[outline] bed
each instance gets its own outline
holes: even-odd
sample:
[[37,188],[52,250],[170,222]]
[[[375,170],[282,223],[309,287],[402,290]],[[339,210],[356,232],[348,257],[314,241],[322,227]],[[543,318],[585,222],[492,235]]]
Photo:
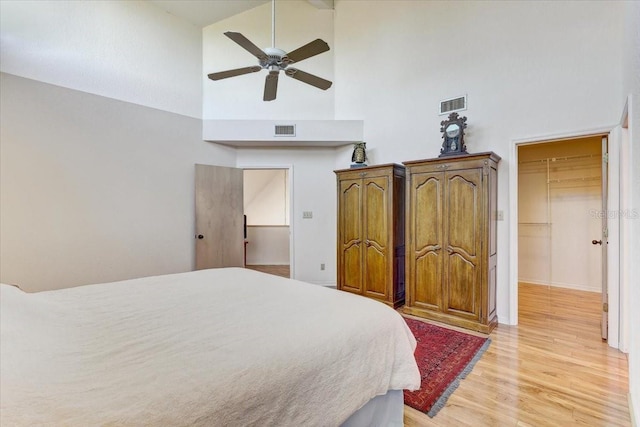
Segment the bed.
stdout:
[[421,378],[414,358],[415,339],[400,315],[380,302],[328,288],[239,268],[220,268],[27,294],[13,285],[0,285],[0,426],[64,425],[73,426],[101,425],[306,426],[402,425],[402,389],[417,390]]

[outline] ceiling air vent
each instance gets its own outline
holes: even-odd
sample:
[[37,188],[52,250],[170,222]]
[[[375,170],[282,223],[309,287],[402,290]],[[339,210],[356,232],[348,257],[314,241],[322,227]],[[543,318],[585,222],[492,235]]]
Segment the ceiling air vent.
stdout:
[[440,115],[456,111],[467,110],[467,95],[440,101],[439,108],[439,113]]
[[275,131],[274,136],[279,137],[294,137],[295,135],[295,125],[275,125]]

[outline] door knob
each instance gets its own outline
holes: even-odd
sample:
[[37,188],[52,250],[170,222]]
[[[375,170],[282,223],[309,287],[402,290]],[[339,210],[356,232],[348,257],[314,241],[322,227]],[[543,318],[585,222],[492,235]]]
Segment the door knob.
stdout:
[[198,234],[197,237],[197,239],[201,239],[200,240],[204,238],[205,237],[201,234]]
[[592,240],[592,244],[595,245],[597,244],[602,245],[602,240]]

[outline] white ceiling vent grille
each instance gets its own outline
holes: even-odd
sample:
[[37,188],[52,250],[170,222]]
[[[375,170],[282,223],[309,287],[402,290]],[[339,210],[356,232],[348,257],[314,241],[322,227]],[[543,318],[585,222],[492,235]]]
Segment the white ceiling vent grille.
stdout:
[[440,101],[439,108],[439,115],[446,114],[452,112],[466,110],[467,108],[467,96],[463,95],[458,97]]
[[295,137],[296,134],[295,129],[295,125],[275,125],[275,131],[274,136],[279,137]]

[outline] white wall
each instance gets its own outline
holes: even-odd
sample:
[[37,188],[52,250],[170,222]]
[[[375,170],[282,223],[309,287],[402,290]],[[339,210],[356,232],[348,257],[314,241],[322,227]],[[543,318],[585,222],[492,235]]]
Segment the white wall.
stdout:
[[[510,141],[531,136],[564,133],[613,125],[619,120],[623,98],[620,85],[624,4],[608,2],[445,2],[385,1],[365,2],[341,0],[336,2],[335,18],[335,115],[337,119],[364,119],[364,135],[372,163],[396,162],[437,156],[441,145],[440,122],[446,117],[437,115],[438,100],[463,94],[468,94],[468,109],[461,114],[468,117],[467,145],[469,152],[494,151],[500,155],[498,209],[504,211],[505,220],[498,224],[498,319],[504,323],[516,322],[509,315],[509,187],[508,178]],[[351,150],[342,149],[338,163],[347,164]]]
[[49,83],[193,117],[201,118],[202,93],[201,88],[202,56],[201,30],[145,1],[19,1],[3,0],[0,4],[0,71]]
[[[211,81],[206,77],[209,73],[250,66],[258,65],[257,59],[223,34],[227,31],[240,32],[260,48],[271,47],[271,4],[266,4],[206,27],[203,31],[203,63],[202,82],[204,90],[203,119],[280,119],[297,120],[312,119],[334,119],[334,87],[324,91],[280,74],[276,100],[269,102],[262,101],[266,71],[215,81]],[[329,44],[331,50],[291,66],[331,81],[334,81],[333,62],[335,51],[333,36],[333,10],[317,9],[306,1],[276,1],[276,47],[290,52],[320,37]]]
[[[293,183],[290,189],[293,193],[293,206],[291,206],[291,228],[294,235],[293,247],[294,253],[294,263],[292,270],[296,279],[321,284],[336,284],[336,278],[336,180],[334,172],[335,150],[330,148],[304,149],[237,149],[237,167],[248,168],[259,166],[292,165],[292,177]],[[313,219],[302,219],[302,211],[312,211]],[[320,270],[320,263],[327,265],[324,271]]]
[[51,289],[144,276],[192,270],[194,257],[194,163],[227,165],[236,163],[233,149],[219,147],[200,141],[200,120],[5,74],[1,74],[0,107],[0,261],[2,282],[17,283],[29,291]]
[[289,225],[289,198],[287,169],[245,169],[243,175],[243,184],[244,214],[247,215],[247,225]]
[[246,265],[290,265],[290,226],[248,226],[247,230]]
[[0,159],[0,281],[20,283],[26,290],[41,290],[189,270],[193,268],[193,164],[235,165],[235,150],[202,142],[201,102],[202,42],[200,30],[145,2],[1,1],[0,6],[0,65],[2,73]]
[[[631,199],[629,207],[640,212],[640,173],[638,169],[640,162],[640,2],[627,1],[625,5],[624,65],[622,73],[623,91],[625,96],[630,95],[628,132],[630,140],[629,163],[631,167],[630,186]],[[630,269],[628,273],[629,303],[631,318],[630,323],[629,374],[630,400],[635,416],[635,425],[640,425],[640,327],[640,312],[637,308],[640,303],[640,259],[640,218],[637,216],[624,218],[624,229],[629,230],[628,238],[630,242],[628,246],[630,252],[627,258]]]

